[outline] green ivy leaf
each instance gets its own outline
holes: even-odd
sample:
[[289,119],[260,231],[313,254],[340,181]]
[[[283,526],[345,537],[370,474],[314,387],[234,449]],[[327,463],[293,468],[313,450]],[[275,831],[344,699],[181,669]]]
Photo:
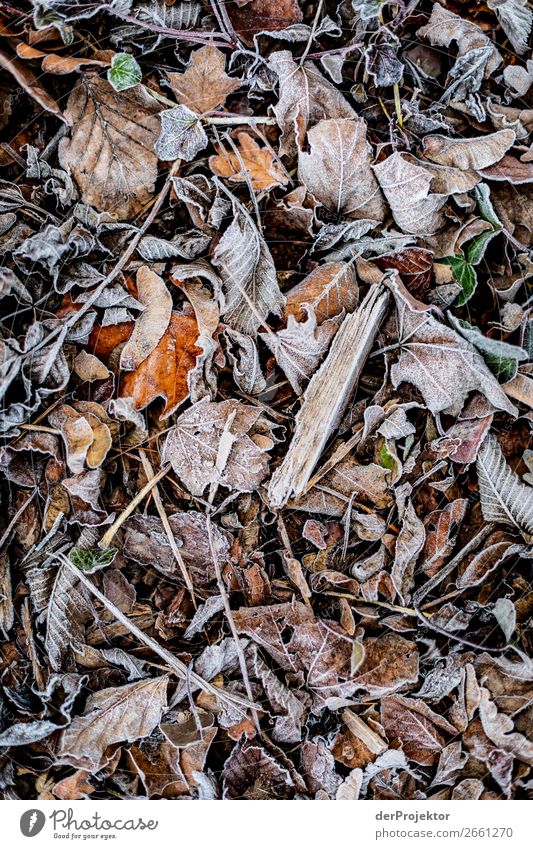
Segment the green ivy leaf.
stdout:
[[479,350],[492,373],[501,382],[506,382],[516,375],[519,362],[527,359],[527,353],[523,348],[483,335],[479,328],[465,320],[458,319],[448,312],[449,321],[462,336]]
[[84,572],[91,573],[112,563],[117,553],[117,549],[113,548],[102,550],[97,548],[91,549],[83,549],[79,547],[73,547],[69,556],[72,564]]
[[120,53],[113,56],[111,67],[106,74],[109,82],[117,92],[131,88],[139,84],[142,79],[142,74],[141,69],[135,58],[131,54],[125,53]]
[[482,260],[487,246],[491,239],[496,235],[498,231],[492,230],[487,230],[467,242],[463,247],[467,262],[472,265],[476,265]]
[[438,261],[450,266],[455,280],[459,283],[463,290],[456,302],[457,306],[463,306],[472,296],[477,286],[477,276],[474,268],[466,258],[458,255],[443,258]]

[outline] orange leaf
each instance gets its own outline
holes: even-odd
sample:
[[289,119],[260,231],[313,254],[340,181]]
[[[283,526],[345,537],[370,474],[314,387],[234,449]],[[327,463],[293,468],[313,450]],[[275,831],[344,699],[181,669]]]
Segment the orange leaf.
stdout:
[[286,185],[289,179],[287,174],[279,161],[275,160],[273,155],[268,148],[261,148],[253,138],[245,132],[240,132],[238,136],[238,156],[234,151],[226,149],[222,144],[217,146],[218,156],[210,156],[209,165],[214,174],[227,178],[234,182],[245,182],[246,175],[243,171],[243,164],[251,181],[253,189],[267,191],[275,186]]
[[187,382],[188,373],[195,365],[197,356],[201,354],[201,350],[195,344],[199,334],[196,318],[173,312],[168,328],[154,350],[134,371],[126,373],[121,380],[119,395],[132,397],[136,409],[143,409],[157,398],[163,398],[166,403],[161,418],[167,418],[189,394]]
[[103,327],[97,323],[93,328],[89,337],[88,346],[89,351],[100,359],[106,360],[117,346],[126,341],[132,333],[134,322],[129,321]]
[[345,309],[349,312],[353,311],[357,305],[358,299],[358,288],[355,273],[352,267],[343,262],[335,261],[317,267],[299,283],[288,292],[285,311],[287,315],[293,314],[299,321],[305,319],[306,314],[302,307],[302,303],[309,303],[314,309],[318,324],[337,315]]
[[59,799],[67,801],[74,800],[82,800],[94,792],[95,788],[89,782],[90,774],[85,770],[81,769],[76,771],[73,775],[69,776],[56,784],[52,789],[54,796]]

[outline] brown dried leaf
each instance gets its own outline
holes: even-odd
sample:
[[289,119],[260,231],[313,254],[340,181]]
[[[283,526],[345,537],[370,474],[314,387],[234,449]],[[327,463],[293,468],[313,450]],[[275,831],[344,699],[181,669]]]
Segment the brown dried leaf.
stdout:
[[432,185],[432,174],[421,165],[416,164],[400,153],[394,153],[385,160],[373,166],[374,172],[389,204],[396,224],[406,233],[418,235],[432,235],[445,223],[441,210],[447,199],[446,195],[435,194],[431,191]]
[[263,31],[274,31],[283,30],[290,25],[302,22],[302,13],[298,0],[244,0],[236,0],[232,3],[228,3],[227,9],[231,22],[237,33],[246,45],[253,45],[253,36]]
[[326,118],[357,118],[356,113],[336,87],[323,77],[312,62],[307,61],[301,67],[297,64],[289,51],[279,51],[270,55],[267,66],[278,75],[279,83],[279,99],[277,104],[273,107],[277,122],[282,131],[280,150],[281,156],[293,153],[303,145],[308,128]]
[[365,657],[354,678],[358,690],[362,690],[371,697],[381,697],[394,692],[416,682],[419,674],[419,655],[415,643],[407,640],[399,635],[391,633],[375,638],[368,638],[364,640]]
[[225,55],[216,47],[207,44],[192,53],[190,65],[184,73],[167,73],[172,90],[179,103],[184,105],[200,115],[204,113],[213,111],[225,102],[227,96],[240,87],[242,81],[229,77],[225,72]]
[[119,93],[106,81],[91,72],[82,76],[71,93],[64,116],[72,129],[70,138],[60,140],[58,153],[61,166],[71,172],[85,202],[98,210],[112,213],[120,219],[130,219],[152,198],[157,172],[157,158],[154,148],[159,132],[159,105],[138,87]]
[[114,743],[136,740],[141,737],[146,737],[158,726],[163,712],[167,706],[167,695],[168,677],[163,676],[158,678],[141,680],[123,686],[104,689],[89,696],[82,716],[75,717],[70,726],[63,731],[59,740],[58,757],[61,762],[90,770],[97,770],[102,765],[105,750]]
[[217,155],[209,157],[209,165],[214,174],[220,177],[227,178],[234,183],[246,182],[247,175],[253,188],[258,191],[269,191],[276,186],[285,186],[289,181],[288,174],[269,148],[261,148],[252,136],[244,132],[240,132],[237,137],[238,141],[237,149],[238,153],[222,144],[217,146]]
[[496,705],[491,699],[491,694],[486,688],[482,687],[479,709],[479,714],[484,731],[487,736],[499,749],[512,755],[519,760],[533,767],[533,743],[522,734],[514,730],[514,721],[504,713],[499,711]]
[[426,541],[421,559],[422,567],[426,575],[431,576],[435,575],[448,560],[455,546],[468,505],[468,499],[456,499],[441,510],[432,511],[427,517],[424,522],[426,530]]
[[418,517],[410,500],[408,500],[402,519],[402,526],[396,542],[395,557],[391,573],[392,582],[403,604],[407,604],[410,599],[410,595],[414,585],[414,571],[418,556],[424,545],[425,539],[425,530],[423,522]]
[[280,765],[262,746],[251,742],[238,743],[225,763],[222,774],[223,794],[223,799],[247,799],[252,800],[285,799],[291,797],[294,792],[294,783],[288,770]]
[[135,370],[124,375],[121,379],[119,393],[120,397],[132,397],[135,409],[143,409],[156,399],[162,397],[165,401],[165,405],[161,418],[166,418],[172,414],[189,393],[187,377],[202,351],[195,344],[198,338],[198,326],[195,318],[188,315],[172,312],[169,325],[156,347]]
[[451,138],[437,134],[426,136],[423,142],[424,155],[437,164],[465,170],[479,170],[487,168],[499,161],[515,142],[515,132],[511,128],[483,136],[464,139]]
[[[172,575],[175,579],[180,580],[181,571],[172,551],[161,520],[157,516],[137,515],[128,520],[124,545],[125,556],[141,564],[154,567],[163,573]],[[172,513],[168,518],[176,544],[195,585],[201,586],[211,583],[215,578],[214,566],[209,542],[205,515],[196,511],[189,511],[182,513]],[[213,549],[222,566],[229,554],[229,540],[214,523],[212,529]]]
[[396,388],[403,381],[415,385],[421,393],[427,406],[432,413],[445,412],[458,416],[469,393],[475,391],[482,392],[495,407],[515,416],[517,410],[510,402],[494,376],[488,368],[479,352],[456,332],[438,321],[434,316],[430,308],[412,298],[399,281],[395,278],[390,282],[395,298],[399,316],[399,334],[401,342],[401,359],[391,367],[391,381]]
[[357,306],[359,292],[355,272],[352,266],[342,262],[328,262],[318,266],[300,282],[287,292],[286,301],[285,316],[294,315],[298,321],[304,321],[306,313],[303,305],[308,304],[313,308],[319,326],[324,321],[339,315],[342,311],[353,312]]
[[41,85],[38,79],[29,67],[18,59],[10,56],[2,51],[0,51],[0,66],[10,73],[16,81],[32,99],[36,101],[42,108],[51,113],[64,120],[68,120],[67,115],[63,116],[61,110],[56,102]]
[[383,698],[381,702],[381,722],[390,741],[396,738],[400,740],[407,758],[423,765],[432,765],[443,750],[445,741],[442,735],[441,730],[453,736],[457,735],[457,729],[443,717],[430,709],[425,702],[399,695],[391,695]]

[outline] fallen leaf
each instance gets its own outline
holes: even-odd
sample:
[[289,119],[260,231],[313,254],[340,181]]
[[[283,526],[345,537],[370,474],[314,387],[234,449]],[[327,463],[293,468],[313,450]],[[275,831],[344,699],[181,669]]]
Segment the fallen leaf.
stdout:
[[274,334],[260,333],[260,337],[270,349],[274,355],[278,364],[286,375],[292,387],[297,394],[302,394],[305,384],[317,368],[327,352],[340,323],[338,317],[325,320],[318,328],[316,317],[311,307],[307,307],[307,319],[303,322],[298,322],[292,314],[288,316],[287,327]]
[[244,132],[240,132],[237,137],[238,143],[235,150],[222,144],[217,147],[217,155],[209,157],[209,165],[214,174],[235,183],[244,182],[249,179],[253,188],[257,191],[269,191],[276,186],[285,186],[289,182],[289,178],[285,170],[269,148],[265,147],[261,148],[252,136]]
[[245,2],[237,0],[228,4],[228,15],[237,33],[247,45],[253,45],[255,35],[263,31],[275,32],[302,21],[302,12],[298,0],[249,0]]
[[105,750],[114,743],[132,741],[148,736],[159,723],[163,712],[167,705],[168,678],[164,676],[154,679],[146,679],[119,687],[106,688],[90,695],[87,701],[83,715],[75,717],[69,727],[63,731],[60,737],[57,755],[61,762],[90,770],[98,770],[103,761]]
[[119,393],[121,397],[132,397],[135,409],[143,409],[159,397],[165,401],[165,406],[161,416],[165,418],[172,414],[189,393],[187,377],[201,351],[196,345],[198,337],[198,326],[194,317],[172,311],[168,327],[152,352],[131,372],[126,373],[121,379]]
[[357,306],[359,293],[356,276],[352,266],[342,262],[327,262],[318,266],[299,283],[287,291],[285,315],[294,315],[298,321],[304,320],[306,315],[304,305],[309,304],[314,311],[318,325],[324,321],[335,317],[343,311],[353,312]]
[[191,55],[190,65],[184,73],[167,73],[172,90],[178,102],[198,114],[204,114],[215,110],[218,106],[222,105],[230,94],[241,86],[241,81],[228,76],[225,72],[225,56],[217,47],[206,45],[194,51]]
[[307,61],[301,67],[297,65],[289,51],[279,51],[271,54],[268,61],[268,67],[277,74],[279,81],[279,101],[273,108],[275,116],[282,133],[280,149],[280,156],[293,153],[303,145],[307,129],[325,118],[357,118],[356,113],[339,91],[325,79],[312,62]]
[[312,195],[330,211],[353,218],[366,218],[380,221],[384,218],[385,207],[377,181],[371,169],[371,149],[366,138],[367,125],[363,118],[351,119],[338,119],[322,120],[308,131],[307,140],[309,152],[300,149],[298,159],[298,175]]
[[431,191],[432,176],[423,166],[415,164],[400,153],[395,153],[372,167],[390,207],[396,224],[406,233],[429,235],[435,232],[445,223],[441,210],[447,200],[446,196],[435,194]]
[[159,106],[138,88],[126,93],[117,93],[109,83],[91,72],[82,76],[70,95],[65,112],[65,118],[71,128],[70,138],[60,140],[58,151],[60,166],[70,170],[85,203],[115,215],[120,219],[131,219],[152,198],[157,174],[157,159],[154,148],[159,130]]
[[517,475],[507,464],[500,447],[494,435],[489,433],[478,452],[477,463],[477,468],[481,505],[484,518],[488,522],[499,522],[513,525],[529,536],[533,535],[533,488],[521,482]]
[[161,131],[156,144],[155,149],[158,157],[165,161],[173,161],[177,159],[182,159],[188,162],[194,159],[198,152],[204,149],[208,143],[207,135],[201,123],[199,115],[185,106],[178,106],[173,108],[162,111],[160,115],[161,121]]
[[279,315],[285,302],[277,283],[275,267],[270,251],[245,207],[232,197],[232,222],[217,245],[212,259],[213,265],[218,268],[222,279],[226,303],[223,313],[226,322],[235,329],[253,336],[269,313]]
[[457,139],[435,134],[425,138],[423,144],[424,155],[432,161],[442,165],[465,170],[480,170],[488,167],[499,161],[515,142],[515,134],[513,130],[509,129],[478,137],[463,139]]
[[391,695],[383,698],[381,702],[381,722],[389,739],[398,738],[408,759],[417,763],[428,766],[435,762],[443,750],[445,739],[441,733],[443,731],[454,737],[458,730],[441,715],[436,713],[429,708],[426,703],[418,699],[407,698],[400,695]]
[[233,400],[214,403],[205,397],[179,416],[175,426],[167,435],[162,454],[163,462],[170,462],[174,471],[193,495],[201,496],[208,484],[216,484],[238,489],[242,492],[250,492],[260,484],[268,472],[268,460],[265,453],[273,444],[269,436],[271,426],[263,416],[260,408],[248,406]]
[[122,351],[120,361],[121,369],[131,371],[138,368],[156,348],[167,329],[172,316],[172,298],[162,279],[147,266],[143,266],[137,271],[136,283],[138,298],[144,309],[134,326],[133,331]]

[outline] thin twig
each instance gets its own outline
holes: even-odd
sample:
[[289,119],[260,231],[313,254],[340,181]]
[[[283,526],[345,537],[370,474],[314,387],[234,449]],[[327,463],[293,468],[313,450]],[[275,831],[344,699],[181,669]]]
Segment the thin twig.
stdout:
[[[211,519],[208,513],[206,517],[207,523],[207,529],[209,545],[219,591],[223,601],[225,614],[234,640],[244,685],[249,701],[253,703],[253,695],[246,665],[246,661],[240,640],[240,637],[234,622],[230,604],[220,568],[220,564],[214,547],[211,526]],[[261,733],[259,718],[254,707],[251,711],[254,724],[259,734]]]
[[[194,586],[189,572],[181,554],[177,546],[157,485],[155,485],[152,494],[156,508],[159,514],[173,554],[179,566],[183,578],[191,596],[195,610],[197,606],[194,591]],[[156,475],[144,450],[140,449],[139,454],[144,470],[149,482],[153,480]]]
[[117,531],[141,501],[145,498],[147,494],[151,492],[157,484],[170,470],[172,464],[168,463],[150,480],[146,484],[136,495],[130,503],[117,518],[110,527],[99,542],[99,546],[102,550],[108,548]]
[[252,700],[250,702],[243,697],[225,692],[220,688],[210,683],[193,671],[189,673],[187,665],[142,631],[125,615],[76,567],[62,554],[60,558],[62,563],[73,572],[80,581],[106,608],[121,624],[144,644],[165,661],[168,666],[180,680],[186,681],[188,674],[193,683],[205,692],[232,704],[254,709],[257,707]]

